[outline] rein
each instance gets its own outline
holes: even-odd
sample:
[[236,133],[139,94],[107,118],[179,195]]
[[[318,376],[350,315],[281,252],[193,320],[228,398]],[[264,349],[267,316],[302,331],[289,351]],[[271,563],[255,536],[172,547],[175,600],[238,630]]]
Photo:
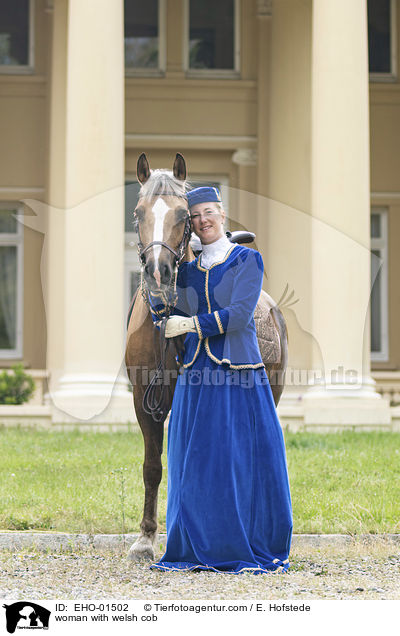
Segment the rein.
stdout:
[[[177,344],[175,338],[169,339],[165,337],[165,330],[168,319],[167,317],[160,320],[160,335],[159,339],[160,351],[160,362],[144,393],[142,403],[143,410],[148,414],[151,415],[154,422],[162,422],[165,420],[168,410],[166,399],[166,386],[164,380],[164,376],[166,368],[166,360],[168,348],[171,340],[175,346],[179,366],[183,364],[182,353]],[[156,338],[156,329],[154,326],[154,341]],[[157,397],[157,388],[160,387],[158,400]]]

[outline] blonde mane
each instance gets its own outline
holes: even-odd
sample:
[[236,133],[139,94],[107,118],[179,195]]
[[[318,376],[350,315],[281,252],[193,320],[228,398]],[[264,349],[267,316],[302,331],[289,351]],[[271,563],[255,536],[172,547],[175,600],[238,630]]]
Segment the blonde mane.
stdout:
[[170,171],[159,169],[152,170],[149,179],[140,187],[139,198],[150,198],[157,195],[176,196],[180,197],[185,196],[187,189],[186,181],[182,181],[175,178],[172,171]]

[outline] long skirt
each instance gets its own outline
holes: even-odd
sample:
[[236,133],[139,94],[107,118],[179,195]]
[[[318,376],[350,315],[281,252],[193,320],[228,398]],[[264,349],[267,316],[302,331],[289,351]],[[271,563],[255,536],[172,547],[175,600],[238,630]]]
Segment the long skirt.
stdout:
[[179,376],[174,395],[168,430],[168,454],[167,542],[165,555],[151,568],[166,570],[207,570],[237,573],[248,570],[255,573],[288,569],[292,529],[292,512],[284,440],[267,375],[264,369],[233,370],[215,363],[207,355],[203,345],[194,365]]

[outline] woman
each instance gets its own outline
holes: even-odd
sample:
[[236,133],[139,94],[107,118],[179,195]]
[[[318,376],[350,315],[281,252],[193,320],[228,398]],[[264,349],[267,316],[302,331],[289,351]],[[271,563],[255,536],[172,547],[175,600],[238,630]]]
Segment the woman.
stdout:
[[165,570],[212,570],[237,573],[246,570],[257,572],[287,569],[292,529],[291,504],[283,437],[267,377],[258,346],[253,315],[262,287],[263,265],[260,253],[241,245],[232,245],[225,235],[223,227],[225,216],[218,188],[201,187],[187,193],[193,229],[202,242],[202,254],[194,261],[180,265],[178,279],[178,304],[166,327],[166,337],[172,337],[185,333],[184,373],[179,376],[172,405],[168,437],[167,551],[153,568]]

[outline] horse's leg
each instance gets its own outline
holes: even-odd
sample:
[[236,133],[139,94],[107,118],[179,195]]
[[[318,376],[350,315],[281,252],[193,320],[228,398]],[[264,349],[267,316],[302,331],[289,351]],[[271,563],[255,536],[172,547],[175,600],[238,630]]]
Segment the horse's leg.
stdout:
[[162,464],[161,459],[163,442],[164,422],[157,423],[153,421],[152,417],[143,411],[141,405],[141,400],[135,397],[135,409],[142,432],[144,440],[144,451],[143,475],[145,490],[144,506],[143,517],[140,526],[141,531],[139,536],[129,550],[128,557],[133,560],[150,559],[154,560],[155,553],[154,547],[157,537],[157,507],[158,491],[162,476]]

